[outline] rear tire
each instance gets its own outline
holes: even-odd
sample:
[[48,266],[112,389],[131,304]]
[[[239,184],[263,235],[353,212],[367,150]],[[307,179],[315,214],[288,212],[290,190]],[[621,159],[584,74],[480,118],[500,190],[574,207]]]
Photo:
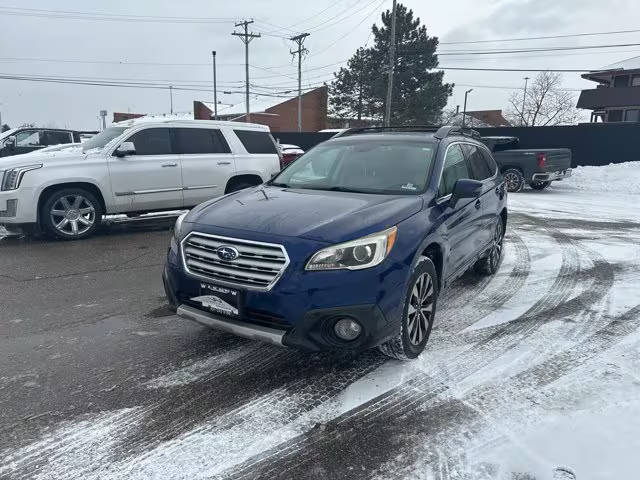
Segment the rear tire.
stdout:
[[520,192],[524,187],[525,183],[525,179],[521,171],[515,168],[510,168],[502,172],[502,174],[505,180],[508,192]]
[[397,335],[378,347],[381,352],[389,357],[401,360],[413,359],[419,356],[425,348],[431,332],[435,316],[438,291],[438,280],[435,266],[431,259],[425,257],[420,260],[415,267],[410,278],[404,304],[400,325],[400,329]]
[[102,219],[103,211],[100,203],[93,193],[81,188],[63,188],[50,193],[43,203],[40,212],[40,222],[43,229],[50,236],[64,240],[78,240],[86,238],[92,235],[100,225]]
[[494,237],[492,241],[492,245],[485,257],[478,260],[474,266],[475,271],[478,273],[489,276],[494,275],[498,270],[502,260],[504,239],[504,225],[501,217],[499,215],[494,232]]
[[546,181],[544,182],[532,182],[530,185],[531,188],[535,190],[543,190],[547,188],[551,183],[550,181]]

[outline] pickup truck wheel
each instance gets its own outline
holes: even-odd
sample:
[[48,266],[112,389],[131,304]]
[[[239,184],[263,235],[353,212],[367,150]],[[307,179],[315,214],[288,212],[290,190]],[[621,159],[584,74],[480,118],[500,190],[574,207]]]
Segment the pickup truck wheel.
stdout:
[[550,181],[545,181],[543,182],[532,182],[530,185],[532,189],[539,190],[543,190],[548,187],[551,183]]
[[480,259],[474,266],[476,272],[486,275],[493,275],[498,271],[502,258],[504,238],[504,226],[501,218],[499,217],[497,221],[491,246],[485,257]]
[[103,213],[100,203],[92,193],[80,188],[68,188],[54,191],[47,197],[42,206],[40,216],[42,226],[47,233],[57,238],[67,240],[74,240],[86,238],[93,234],[100,224]]
[[436,269],[430,258],[422,258],[414,269],[409,282],[409,287],[406,295],[400,327],[398,334],[383,344],[379,346],[379,350],[386,355],[393,358],[402,360],[415,359],[424,349],[430,335],[436,310],[436,305],[438,293],[438,285]]
[[523,188],[525,184],[525,179],[521,171],[515,168],[511,168],[506,170],[502,173],[505,180],[508,192],[520,192]]

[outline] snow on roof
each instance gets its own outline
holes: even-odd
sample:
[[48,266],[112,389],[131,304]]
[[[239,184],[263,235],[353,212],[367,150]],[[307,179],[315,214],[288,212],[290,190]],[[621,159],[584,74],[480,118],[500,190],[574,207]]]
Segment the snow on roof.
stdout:
[[15,133],[18,129],[16,128],[5,131],[6,132],[0,133],[0,140],[1,140]]
[[185,125],[208,126],[229,126],[235,128],[262,130],[269,131],[269,127],[264,125],[256,124],[251,123],[209,120],[195,120],[192,118],[187,118],[164,116],[147,116],[126,120],[112,124],[116,126],[133,127],[141,124],[164,123],[169,123]]
[[598,69],[598,71],[605,70],[631,70],[640,69],[640,56],[630,58],[603,67]]

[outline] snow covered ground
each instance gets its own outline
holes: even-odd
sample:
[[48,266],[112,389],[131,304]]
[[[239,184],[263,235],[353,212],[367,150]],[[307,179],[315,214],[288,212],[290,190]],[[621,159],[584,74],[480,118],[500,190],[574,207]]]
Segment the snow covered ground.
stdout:
[[[495,480],[640,479],[640,214],[640,161],[627,164],[576,169],[574,176],[541,192],[529,190],[509,196],[510,219],[503,263],[497,275],[489,279],[468,274],[441,295],[436,324],[426,352],[416,361],[404,363],[389,360],[372,351],[351,359],[326,355],[304,355],[226,336],[212,337],[210,348],[200,358],[159,368],[154,375],[124,393],[120,407],[66,419],[41,432],[35,440],[0,449],[0,478],[32,479],[299,478]],[[152,343],[162,325],[141,337]],[[165,326],[180,321],[168,316]],[[0,377],[7,385],[15,380]]]

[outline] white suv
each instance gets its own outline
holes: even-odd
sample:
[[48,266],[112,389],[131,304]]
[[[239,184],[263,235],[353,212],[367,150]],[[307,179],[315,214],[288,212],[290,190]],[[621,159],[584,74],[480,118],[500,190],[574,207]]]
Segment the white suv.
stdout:
[[91,235],[99,225],[104,214],[136,214],[144,212],[190,208],[211,198],[262,183],[279,171],[279,156],[276,144],[266,126],[234,122],[158,119],[141,118],[117,123],[82,144],[57,151],[37,153],[0,159],[0,224],[11,230],[28,230],[35,226],[61,239],[79,239]]

